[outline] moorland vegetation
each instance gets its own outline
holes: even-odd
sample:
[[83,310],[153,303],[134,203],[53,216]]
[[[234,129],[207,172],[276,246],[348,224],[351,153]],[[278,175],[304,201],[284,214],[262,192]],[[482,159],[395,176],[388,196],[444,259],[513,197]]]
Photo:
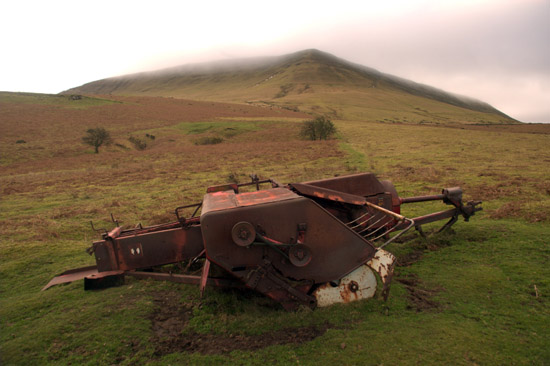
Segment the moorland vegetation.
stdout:
[[[7,365],[227,365],[293,364],[398,365],[546,365],[549,359],[550,232],[550,126],[522,124],[490,109],[476,110],[421,95],[420,91],[407,94],[382,76],[372,91],[352,79],[354,67],[340,68],[338,60],[328,59],[315,63],[315,58],[297,60],[287,57],[287,68],[275,65],[271,70],[235,71],[233,79],[218,74],[219,84],[206,74],[180,89],[167,82],[150,80],[150,86],[172,87],[173,95],[89,95],[80,90],[63,95],[0,92],[0,363]],[[124,286],[98,291],[84,291],[81,281],[39,292],[54,275],[68,269],[94,264],[85,250],[98,235],[89,227],[112,228],[111,213],[123,226],[148,225],[175,220],[173,208],[201,201],[207,186],[249,179],[250,173],[284,182],[297,182],[371,170],[383,179],[392,180],[401,196],[439,193],[442,187],[462,186],[466,200],[483,200],[484,209],[467,222],[460,221],[449,231],[436,235],[437,224],[425,227],[426,238],[412,232],[407,241],[392,243],[388,248],[399,260],[388,302],[379,298],[318,309],[287,312],[266,298],[247,291],[208,289],[203,299],[195,286],[128,279]],[[325,115],[338,131],[331,139],[305,140],[299,135],[304,122]],[[277,71],[286,94],[275,84],[260,90],[255,101],[251,101],[253,90],[238,103],[225,103],[236,96],[229,87],[253,79],[261,85],[274,81],[272,71]],[[98,154],[81,140],[88,129],[104,126],[113,141]],[[403,208],[402,213],[410,217],[447,208],[436,202]],[[212,98],[225,95],[220,103],[201,97],[215,90]],[[142,141],[147,146],[140,150],[130,138]],[[308,87],[294,82],[301,76]],[[323,70],[313,78],[309,70]]]

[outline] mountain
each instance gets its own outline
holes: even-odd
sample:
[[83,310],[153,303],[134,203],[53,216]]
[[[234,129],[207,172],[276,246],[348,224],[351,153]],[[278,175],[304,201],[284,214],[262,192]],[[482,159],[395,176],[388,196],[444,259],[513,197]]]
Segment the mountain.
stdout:
[[158,96],[276,106],[316,114],[324,114],[340,119],[376,120],[384,122],[417,123],[512,123],[516,121],[488,104],[475,99],[452,94],[439,89],[387,74],[365,66],[349,62],[327,53],[312,49],[276,57],[255,58],[184,65],[155,71],[132,74],[95,81],[67,90],[62,94],[106,94]]

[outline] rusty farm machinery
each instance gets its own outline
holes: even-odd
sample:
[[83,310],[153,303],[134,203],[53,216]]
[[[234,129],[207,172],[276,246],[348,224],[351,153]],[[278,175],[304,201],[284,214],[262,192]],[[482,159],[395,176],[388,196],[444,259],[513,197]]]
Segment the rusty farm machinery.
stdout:
[[[281,185],[272,179],[262,180],[253,175],[251,182],[240,184],[227,184],[208,188],[202,202],[176,208],[174,222],[153,226],[124,229],[118,225],[110,231],[104,231],[87,251],[95,256],[96,265],[67,271],[52,279],[43,289],[84,278],[85,290],[122,284],[125,276],[163,280],[199,285],[202,294],[206,286],[241,287],[255,290],[278,302],[286,309],[294,309],[302,305],[313,307],[370,298],[375,294],[378,282],[382,283],[382,294],[387,295],[396,259],[385,247],[409,230],[434,221],[448,219],[441,229],[449,228],[461,215],[466,221],[480,209],[479,202],[462,203],[462,190],[458,187],[443,189],[441,194],[406,198],[400,198],[391,182],[380,180],[370,172],[321,180]],[[414,218],[401,215],[401,205],[410,203],[439,200],[452,207],[446,210]],[[168,265],[181,264],[181,268],[203,265],[197,274],[162,270]],[[193,212],[184,216],[184,211]]]

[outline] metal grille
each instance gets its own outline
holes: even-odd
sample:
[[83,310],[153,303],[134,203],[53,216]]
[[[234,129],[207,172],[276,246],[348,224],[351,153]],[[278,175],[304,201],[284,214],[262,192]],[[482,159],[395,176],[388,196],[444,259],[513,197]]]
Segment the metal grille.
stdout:
[[395,240],[409,230],[415,225],[414,220],[407,218],[406,217],[369,202],[365,202],[364,206],[366,209],[362,215],[351,221],[345,224],[350,228],[368,240],[374,243],[382,243],[376,247],[381,249]]

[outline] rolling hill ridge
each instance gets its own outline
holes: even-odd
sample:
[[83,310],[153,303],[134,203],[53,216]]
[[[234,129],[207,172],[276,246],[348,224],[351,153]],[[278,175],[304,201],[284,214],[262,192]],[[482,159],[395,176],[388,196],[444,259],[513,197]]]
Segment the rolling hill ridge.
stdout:
[[376,120],[385,122],[426,123],[438,124],[455,123],[515,123],[516,121],[488,104],[478,100],[449,93],[439,89],[380,72],[374,69],[347,61],[327,53],[312,49],[276,57],[256,58],[184,65],[155,71],[132,74],[95,81],[67,90],[63,94],[104,94],[158,96],[275,106],[315,114],[324,114],[339,119],[364,120]]

